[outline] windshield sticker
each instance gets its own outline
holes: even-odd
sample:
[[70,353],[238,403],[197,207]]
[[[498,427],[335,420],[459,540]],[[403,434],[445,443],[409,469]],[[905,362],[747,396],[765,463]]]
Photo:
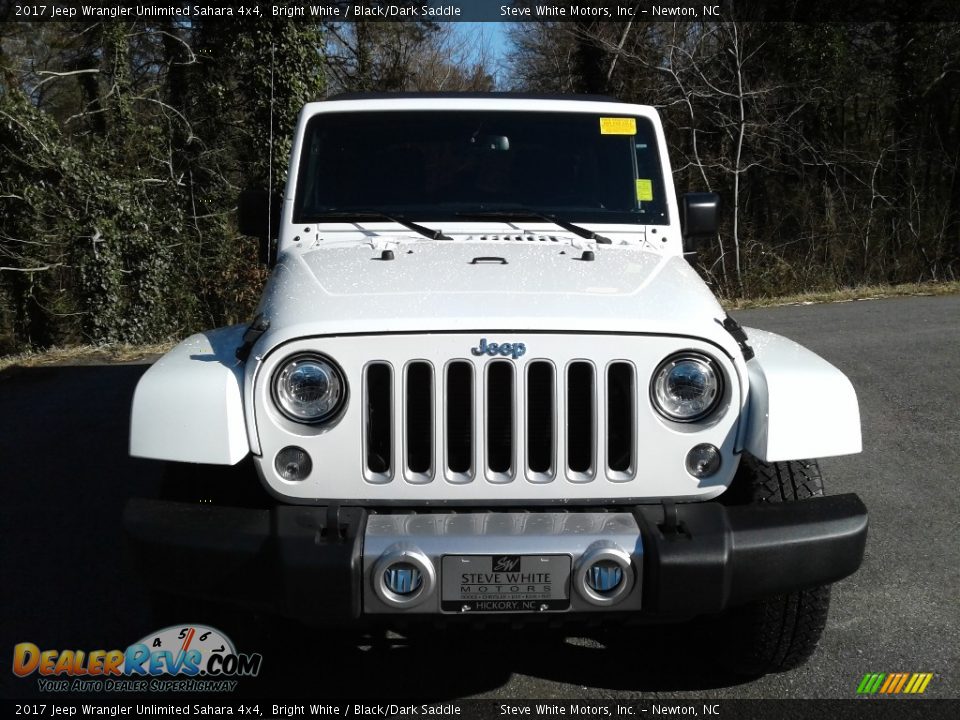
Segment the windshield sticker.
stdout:
[[636,188],[637,200],[643,202],[648,202],[653,200],[653,196],[652,179],[636,179]]
[[631,117],[610,118],[606,117],[600,117],[600,128],[601,134],[620,135],[637,135],[637,130],[636,119]]

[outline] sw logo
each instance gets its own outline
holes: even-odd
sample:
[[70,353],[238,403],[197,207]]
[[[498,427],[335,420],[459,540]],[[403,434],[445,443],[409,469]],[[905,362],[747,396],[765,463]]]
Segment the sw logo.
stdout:
[[858,695],[868,695],[879,694],[883,695],[898,694],[923,694],[933,677],[933,673],[867,673],[863,678],[858,686],[856,691]]
[[518,570],[520,567],[520,556],[493,556],[493,572],[510,572]]

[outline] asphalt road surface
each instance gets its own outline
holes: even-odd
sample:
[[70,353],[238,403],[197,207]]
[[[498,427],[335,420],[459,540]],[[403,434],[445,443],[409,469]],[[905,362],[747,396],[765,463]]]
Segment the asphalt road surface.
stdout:
[[[240,650],[264,652],[263,673],[240,690],[258,696],[447,699],[469,697],[518,698],[850,698],[865,672],[935,672],[927,697],[960,698],[960,491],[960,296],[903,298],[735,312],[742,323],[787,335],[822,355],[850,376],[859,396],[863,423],[864,453],[821,462],[829,490],[858,492],[870,510],[870,532],[864,565],[856,575],[835,585],[829,624],[820,649],[804,668],[746,681],[705,660],[709,634],[676,628],[594,632],[581,636],[545,635],[525,631],[426,633],[410,638],[376,637],[349,643],[330,641],[329,635],[291,631],[274,636],[267,648],[244,645],[257,618],[240,615],[188,618],[218,627],[234,638]],[[150,496],[158,489],[159,465],[127,457],[128,414],[133,388],[146,365],[12,368],[0,373],[0,531],[0,668],[10,668],[13,643],[29,641],[43,648],[121,649],[156,629],[144,584],[125,559],[120,515],[129,496]],[[35,679],[16,679],[8,669],[0,669],[0,697],[39,697]]]

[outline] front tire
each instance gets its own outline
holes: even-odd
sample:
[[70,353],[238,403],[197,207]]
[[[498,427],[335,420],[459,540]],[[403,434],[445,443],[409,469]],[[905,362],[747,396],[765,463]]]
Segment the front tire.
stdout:
[[[793,669],[805,663],[814,652],[825,628],[830,601],[830,586],[826,585],[766,598],[728,611],[724,617],[727,645],[732,651],[732,668],[743,674],[756,675]],[[793,502],[824,495],[823,481],[817,461],[809,460],[767,463],[745,453],[732,485],[722,499],[730,504],[755,504]]]

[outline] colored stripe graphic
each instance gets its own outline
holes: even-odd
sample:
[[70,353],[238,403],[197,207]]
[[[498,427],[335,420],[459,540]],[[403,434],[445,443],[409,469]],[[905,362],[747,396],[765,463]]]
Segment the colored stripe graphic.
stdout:
[[932,673],[922,673],[918,674],[915,674],[908,683],[905,691],[914,694],[921,694],[925,691],[927,686],[932,678]]
[[891,692],[895,693],[899,693],[902,689],[908,678],[908,673],[900,673],[900,678]]
[[933,673],[868,673],[863,676],[856,690],[857,694],[923,694],[933,677]]
[[876,693],[879,689],[886,676],[886,673],[876,673],[874,679],[874,681],[871,685],[869,689],[869,693]]
[[887,676],[879,691],[881,693],[887,693],[891,691],[891,687],[895,685],[900,678],[900,674],[894,673]]
[[885,673],[867,673],[864,677],[857,689],[857,694],[872,694],[876,693],[885,677]]
[[867,673],[863,678],[858,686],[856,690],[857,694],[865,694],[872,680],[873,674]]

